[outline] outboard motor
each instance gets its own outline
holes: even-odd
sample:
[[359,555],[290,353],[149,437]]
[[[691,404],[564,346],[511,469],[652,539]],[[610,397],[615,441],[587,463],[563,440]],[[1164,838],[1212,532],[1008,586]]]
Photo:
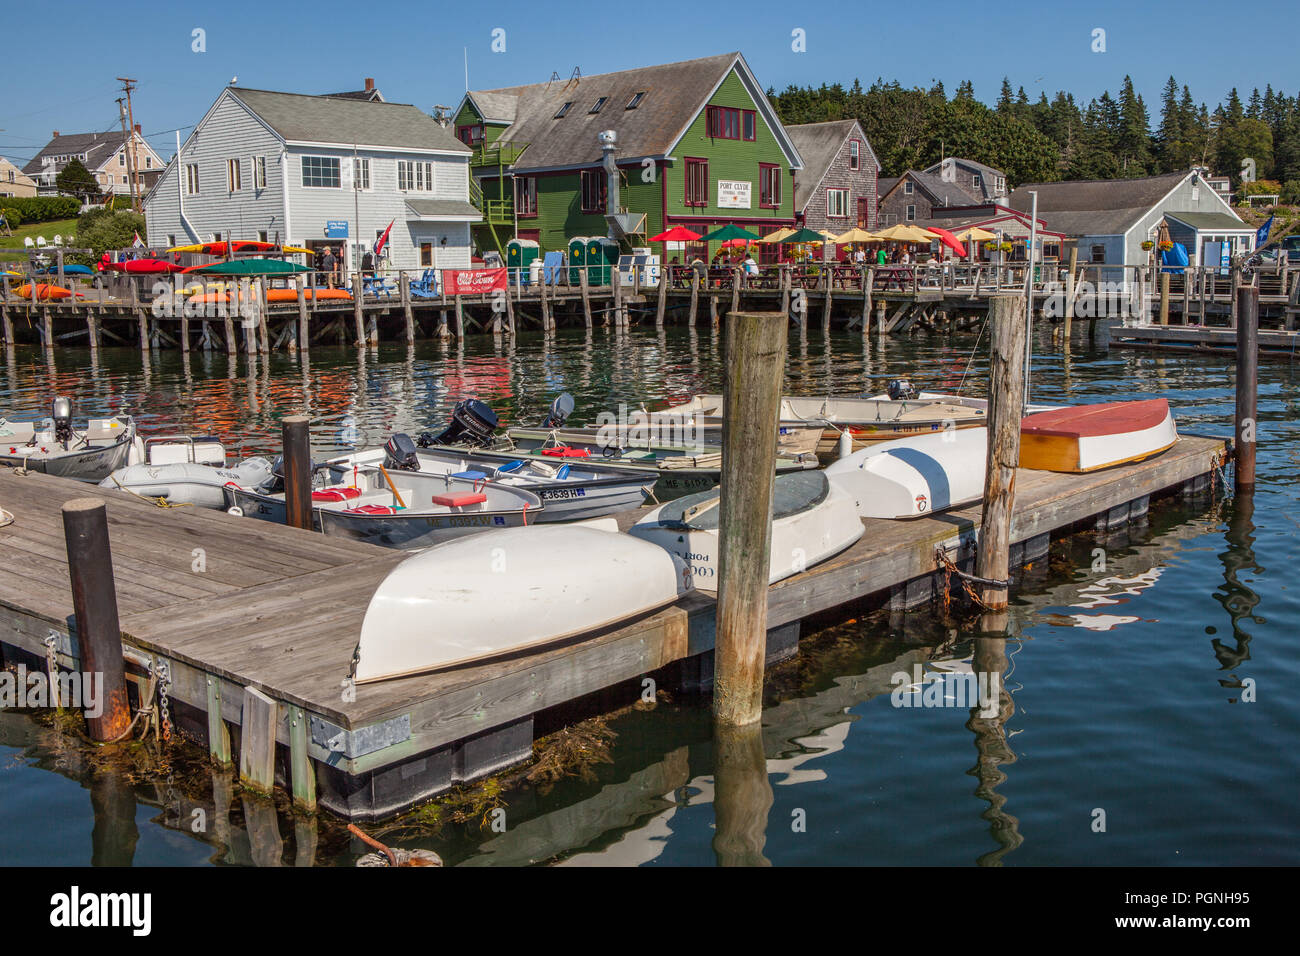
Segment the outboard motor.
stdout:
[[390,468],[406,471],[419,471],[419,465],[416,446],[410,436],[404,433],[394,433],[385,444],[385,465]]
[[569,416],[574,411],[575,403],[572,395],[566,392],[559,395],[553,402],[547,416],[542,423],[543,428],[550,429],[562,427]]
[[51,416],[53,421],[55,440],[66,447],[72,438],[72,404],[70,399],[66,397],[57,397],[53,399]]
[[[266,479],[265,483],[259,490],[267,494],[279,493],[285,491],[285,475],[283,454],[272,459],[270,477]],[[309,459],[309,474],[314,476],[320,467],[315,461]]]
[[891,400],[898,401],[915,399],[918,395],[909,380],[902,379],[892,380],[888,383],[887,391]]
[[422,434],[418,442],[419,446],[462,444],[474,447],[486,446],[490,443],[492,434],[498,426],[499,420],[495,412],[485,403],[475,399],[464,399],[455,405],[449,425],[445,430],[436,436],[429,433]]

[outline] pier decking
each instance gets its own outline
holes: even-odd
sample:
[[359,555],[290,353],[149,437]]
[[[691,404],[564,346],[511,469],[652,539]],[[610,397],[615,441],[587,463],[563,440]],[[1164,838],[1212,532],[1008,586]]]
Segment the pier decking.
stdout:
[[[274,702],[279,777],[306,809],[321,805],[357,820],[393,814],[454,784],[529,758],[535,714],[675,665],[656,677],[699,688],[711,680],[715,601],[698,591],[660,612],[549,648],[432,674],[352,687],[345,680],[371,593],[405,554],[213,511],[159,507],[122,492],[105,492],[121,623],[129,670],[150,660],[167,664],[174,721],[208,744],[215,757],[230,761],[228,732],[244,725],[251,692]],[[868,520],[865,536],[847,552],[769,588],[768,652],[772,660],[795,653],[802,618],[884,591],[898,611],[929,601],[942,581],[936,550],[960,564],[973,554],[981,515],[979,505],[907,522]],[[101,491],[65,479],[0,471],[0,499],[17,520],[0,531],[0,644],[42,659],[52,634],[63,666],[76,667],[76,643],[69,633],[73,610],[60,509],[65,501]],[[1020,470],[1017,480],[1012,565],[1045,553],[1051,536],[1091,520],[1106,528],[1143,515],[1151,496],[1206,487],[1226,453],[1222,440],[1183,436],[1173,448],[1151,460],[1082,476]],[[619,515],[620,527],[635,522],[640,510]]]

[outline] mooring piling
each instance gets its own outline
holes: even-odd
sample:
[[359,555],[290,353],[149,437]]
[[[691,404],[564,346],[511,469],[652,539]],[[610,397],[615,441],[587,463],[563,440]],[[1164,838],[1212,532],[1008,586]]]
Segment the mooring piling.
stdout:
[[[988,581],[1005,582],[1008,576],[1016,475],[1019,462],[1021,420],[1024,408],[1027,327],[1024,297],[1017,295],[999,295],[992,299],[990,305],[991,346],[986,473],[975,575]],[[980,600],[991,611],[1007,607],[1008,593],[1005,585],[982,584]]]
[[719,512],[719,576],[713,713],[717,724],[738,727],[760,720],[767,630],[767,605],[778,415],[787,349],[786,317],[780,312],[739,312],[728,315],[724,394],[725,408]]
[[285,492],[286,522],[289,526],[310,530],[313,526],[311,499],[311,474],[310,470],[309,421],[306,415],[286,416],[282,421],[282,466]]
[[1238,321],[1236,335],[1236,385],[1234,475],[1237,490],[1252,489],[1255,483],[1257,436],[1258,335],[1258,288],[1247,285],[1235,287]]
[[80,498],[65,502],[62,511],[80,663],[84,675],[102,675],[100,700],[95,702],[99,714],[86,710],[87,729],[92,739],[100,742],[113,741],[127,732],[132,721],[126,687],[121,631],[108,531],[105,501],[98,498]]

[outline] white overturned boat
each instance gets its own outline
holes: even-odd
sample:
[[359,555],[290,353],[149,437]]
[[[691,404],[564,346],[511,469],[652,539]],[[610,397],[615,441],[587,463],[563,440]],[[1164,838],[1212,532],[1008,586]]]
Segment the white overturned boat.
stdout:
[[154,436],[144,441],[144,462],[115,470],[98,484],[101,488],[121,490],[151,498],[160,498],[174,505],[187,504],[205,508],[219,509],[225,507],[224,485],[229,482],[253,489],[272,479],[273,467],[270,461],[261,457],[251,457],[228,468],[225,448],[216,437]]
[[[318,465],[313,474],[312,506],[315,526],[326,534],[342,536],[383,546],[405,549],[423,548],[464,535],[495,528],[519,527],[536,523],[544,507],[539,497],[529,490],[476,480],[411,472],[387,472],[377,467]],[[244,488],[231,483],[224,485],[227,507],[240,514],[280,523],[286,522],[285,492]]]
[[1070,473],[1083,473],[1146,459],[1166,450],[1177,441],[1177,428],[1166,399],[1162,398],[1136,401],[1100,403],[1066,407],[1027,416],[1022,421],[1020,467]]
[[527,489],[536,493],[546,507],[537,519],[540,523],[592,518],[640,506],[657,479],[643,471],[581,460],[552,462],[489,451],[439,446],[417,448],[408,436],[400,433],[392,436],[385,446],[330,460],[329,464],[346,467],[384,465],[393,473],[400,471],[417,471],[422,474],[444,475]]
[[952,430],[876,443],[830,465],[824,470],[827,478],[854,500],[859,516],[892,519],[911,518],[964,505],[982,499],[987,457],[987,428]]
[[[848,548],[865,532],[851,498],[827,480],[824,471],[808,471],[775,478],[769,583],[782,580]],[[717,589],[719,533],[719,494],[717,490],[683,497],[652,510],[627,533],[654,543],[683,559],[693,574],[696,587],[713,591]]]
[[371,599],[363,621],[354,676],[358,683],[415,674],[536,648],[667,606],[688,590],[693,582],[680,559],[646,542],[618,533],[612,518],[597,522],[497,531],[436,546],[403,561],[385,578]]
[[69,399],[60,397],[53,400],[51,417],[44,420],[20,422],[0,418],[0,465],[88,482],[98,482],[113,471],[139,459],[141,451],[134,420],[129,416],[89,419],[84,430],[78,431],[72,427],[72,405]]

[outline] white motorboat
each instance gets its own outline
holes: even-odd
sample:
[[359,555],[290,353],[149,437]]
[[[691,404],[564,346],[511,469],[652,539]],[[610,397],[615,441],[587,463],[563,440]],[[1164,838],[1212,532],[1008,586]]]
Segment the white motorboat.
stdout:
[[399,433],[392,436],[385,446],[330,460],[329,464],[350,467],[355,464],[369,466],[385,465],[390,471],[417,471],[423,474],[444,475],[522,488],[535,492],[546,506],[537,521],[546,523],[591,518],[641,506],[656,479],[644,471],[582,460],[552,461],[484,450],[436,446],[418,448],[407,435]]
[[[851,497],[829,482],[823,471],[808,471],[775,478],[769,583],[780,581],[848,548],[865,532]],[[627,532],[654,543],[683,559],[695,578],[696,588],[717,590],[719,533],[719,492],[715,490],[680,498],[651,511]]]
[[[314,468],[312,499],[314,526],[328,535],[343,536],[383,546],[405,549],[422,548],[468,534],[495,528],[520,527],[537,523],[544,507],[538,495],[528,490],[479,480],[413,472],[391,472],[379,467],[325,465]],[[229,483],[223,486],[227,507],[236,513],[285,524],[287,512],[284,490],[252,489]]]
[[404,560],[386,577],[370,600],[362,626],[353,678],[361,683],[415,674],[538,648],[661,608],[689,590],[693,582],[680,559],[646,542],[617,532],[613,519],[594,522],[497,531],[438,545]]
[[164,499],[168,504],[218,509],[225,507],[224,485],[229,481],[253,489],[272,479],[272,464],[267,458],[251,457],[228,467],[225,447],[216,437],[152,436],[144,440],[144,461],[115,470],[98,484],[101,488],[121,490],[147,497]]
[[830,465],[825,470],[826,477],[854,500],[859,516],[890,519],[911,518],[960,506],[982,498],[987,456],[987,428],[953,430],[876,443]]
[[51,417],[44,420],[20,422],[0,418],[0,465],[88,482],[98,482],[115,470],[139,459],[141,451],[134,419],[127,415],[88,420],[85,428],[79,432],[72,427],[72,405],[69,399],[61,397],[53,400]]

